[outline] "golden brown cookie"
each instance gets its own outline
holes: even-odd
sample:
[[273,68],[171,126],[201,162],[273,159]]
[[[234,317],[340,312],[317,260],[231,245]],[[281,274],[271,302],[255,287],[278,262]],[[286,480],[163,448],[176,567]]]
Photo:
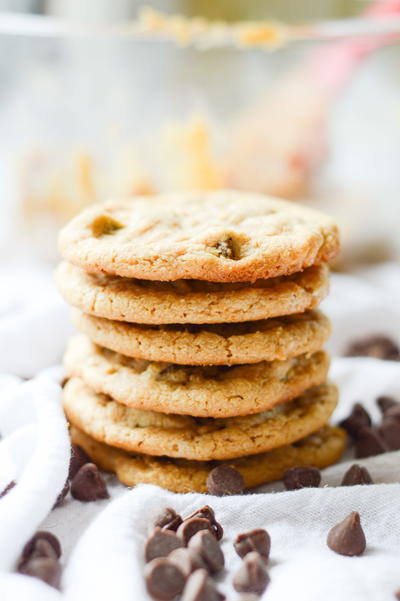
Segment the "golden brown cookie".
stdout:
[[231,417],[256,413],[270,409],[276,405],[298,396],[310,387],[321,384],[325,381],[329,365],[328,355],[323,351],[279,361],[233,366],[186,366],[133,359],[95,345],[86,336],[78,335],[71,339],[64,358],[64,365],[69,376],[79,376],[94,392],[107,394],[117,401],[134,408],[165,413],[183,414],[200,417]]
[[[206,481],[209,471],[217,466],[219,462],[200,462],[143,455],[133,455],[100,443],[74,427],[71,430],[72,442],[81,446],[101,469],[115,472],[120,481],[128,486],[134,486],[141,483],[154,484],[178,493],[196,492],[207,493]],[[344,451],[346,440],[345,432],[341,429],[328,426],[295,443],[272,450],[265,453],[236,459],[227,463],[242,473],[246,488],[250,488],[281,479],[286,470],[293,467],[308,465],[323,468],[335,463]]]
[[67,302],[86,313],[114,320],[150,324],[169,324],[228,323],[264,319],[301,312],[316,307],[328,293],[329,268],[326,264],[312,266],[301,272],[288,276],[259,280],[254,283],[215,283],[198,280],[178,280],[174,282],[162,282],[125,278],[103,274],[90,274],[67,262],[61,262],[56,271],[56,279],[58,287]]
[[167,281],[182,279],[197,279],[220,282],[251,281],[296,273],[312,265],[327,262],[337,254],[339,243],[337,226],[328,216],[303,206],[263,195],[237,191],[222,190],[214,192],[189,192],[142,197],[93,205],[74,218],[60,233],[59,248],[63,257],[86,271],[94,273],[106,273],[123,277]]
[[300,397],[276,407],[272,410],[248,416],[222,419],[201,418],[172,414],[165,414],[133,409],[114,401],[111,397],[96,393],[84,384],[82,380],[74,377],[68,381],[63,391],[63,399],[64,409],[68,419],[72,424],[100,442],[132,452],[136,452],[159,456],[177,457],[196,460],[223,460],[241,456],[259,453],[297,441],[324,426],[327,422],[337,403],[337,388],[332,384],[325,384],[308,390]]
[[311,310],[304,313],[265,320],[233,324],[181,325],[149,326],[109,320],[82,313],[76,308],[73,312],[73,320],[76,327],[96,344],[127,356],[142,359],[187,365],[228,365],[266,361],[282,360],[302,354],[314,352],[322,348],[330,333],[329,320],[319,310]]

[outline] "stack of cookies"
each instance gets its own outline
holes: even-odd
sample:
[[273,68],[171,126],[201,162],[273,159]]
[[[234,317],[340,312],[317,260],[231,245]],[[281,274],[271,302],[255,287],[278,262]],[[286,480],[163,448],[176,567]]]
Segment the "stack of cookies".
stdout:
[[74,442],[84,448],[98,466],[114,472],[124,484],[153,483],[178,492],[196,491],[205,492],[208,473],[223,462],[240,471],[248,488],[281,478],[286,469],[300,465],[327,466],[339,458],[345,443],[343,431],[326,425],[337,403],[337,390],[327,380],[329,359],[323,347],[331,329],[328,320],[316,307],[327,293],[329,273],[327,263],[338,251],[339,244],[337,228],[330,218],[310,209],[270,197],[230,191],[144,197],[92,206],[73,219],[60,234],[60,250],[65,261],[57,268],[57,283],[62,294],[73,307],[73,320],[80,334],[71,340],[64,358],[68,381],[64,389],[64,406]]

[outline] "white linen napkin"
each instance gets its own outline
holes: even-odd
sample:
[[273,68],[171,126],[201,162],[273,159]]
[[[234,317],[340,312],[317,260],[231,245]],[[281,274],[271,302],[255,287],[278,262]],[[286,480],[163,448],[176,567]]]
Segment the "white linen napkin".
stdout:
[[[77,601],[90,599],[119,601],[148,599],[143,583],[142,550],[147,528],[157,510],[168,504],[185,514],[207,503],[213,506],[226,531],[224,546],[229,576],[220,586],[231,598],[236,596],[229,587],[233,572],[241,562],[232,549],[232,538],[239,532],[259,526],[268,528],[272,538],[270,570],[271,582],[264,596],[271,601],[301,600],[381,601],[392,599],[394,591],[400,587],[398,560],[400,548],[400,488],[400,450],[358,462],[368,467],[377,485],[336,488],[348,464],[342,463],[323,471],[323,484],[330,486],[283,493],[280,482],[262,488],[263,493],[229,498],[217,498],[198,494],[176,495],[152,486],[140,486],[129,492],[111,476],[106,476],[112,499],[85,504],[68,497],[63,506],[50,511],[65,480],[69,459],[69,445],[65,421],[60,406],[61,368],[46,369],[58,361],[71,328],[66,307],[57,299],[52,310],[39,299],[45,289],[42,273],[29,296],[9,287],[13,299],[18,298],[19,319],[15,319],[15,303],[3,298],[0,318],[0,398],[0,491],[14,478],[19,483],[0,502],[0,601],[30,600],[47,601],[62,599]],[[333,352],[340,351],[354,338],[385,332],[400,343],[400,296],[398,288],[400,268],[394,264],[353,276],[334,276],[331,297],[324,304],[334,323]],[[335,420],[348,413],[353,402],[361,400],[376,418],[375,397],[389,393],[400,399],[400,363],[359,358],[333,359],[331,374],[340,387],[341,403],[334,416]],[[64,551],[63,593],[59,593],[33,578],[11,573],[23,545],[40,525],[60,537]],[[325,542],[328,530],[352,510],[360,512],[369,548],[362,558],[341,558],[328,549]],[[24,381],[20,377],[36,375],[33,380]]]
[[[370,486],[312,489],[271,494],[259,494],[219,498],[196,494],[176,495],[150,485],[140,486],[111,503],[92,523],[81,538],[73,553],[64,576],[64,589],[67,600],[80,601],[91,598],[101,601],[148,600],[143,577],[143,548],[149,525],[157,512],[168,505],[186,515],[207,503],[212,505],[225,530],[225,535],[222,543],[227,569],[219,588],[231,599],[237,597],[231,586],[232,577],[242,561],[235,553],[232,543],[237,534],[259,527],[267,528],[272,540],[270,567],[271,582],[262,598],[271,601],[285,601],[291,599],[302,601],[335,601],[339,599],[349,601],[384,601],[393,599],[393,594],[400,586],[398,566],[400,531],[400,484],[382,484]],[[361,558],[350,558],[337,555],[326,546],[326,539],[329,529],[353,510],[359,511],[368,543],[367,551]]]
[[2,285],[0,300],[0,373],[8,373],[27,378],[37,375],[40,370],[60,362],[67,338],[73,331],[69,316],[70,309],[58,293],[54,284],[52,272],[39,263],[27,264],[26,257],[22,267],[12,263],[5,267],[0,265],[0,273]]

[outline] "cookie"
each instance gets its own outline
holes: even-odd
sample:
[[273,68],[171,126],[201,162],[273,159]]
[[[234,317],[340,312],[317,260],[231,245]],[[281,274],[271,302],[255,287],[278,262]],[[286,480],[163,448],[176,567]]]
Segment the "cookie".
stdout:
[[[134,486],[141,483],[154,484],[178,493],[196,492],[207,493],[206,479],[210,470],[217,466],[219,462],[200,462],[142,455],[133,455],[98,442],[88,436],[73,426],[71,430],[72,441],[82,447],[100,468],[109,471],[115,472],[120,481],[128,486]],[[307,465],[324,468],[338,461],[344,450],[346,442],[346,435],[343,429],[328,426],[315,433],[293,444],[281,447],[265,453],[236,459],[228,463],[242,474],[247,489],[280,479],[287,470],[293,467]]]
[[99,441],[128,451],[198,460],[223,460],[245,455],[260,453],[301,439],[324,426],[327,422],[337,403],[337,388],[331,384],[325,384],[307,391],[300,397],[276,407],[269,411],[247,416],[222,419],[201,418],[172,414],[165,414],[133,409],[114,401],[111,397],[96,393],[84,384],[82,380],[74,377],[69,380],[64,388],[63,400],[65,413],[72,424]]
[[149,326],[109,320],[89,315],[74,309],[73,320],[76,327],[98,345],[130,357],[141,359],[186,365],[228,365],[266,361],[282,360],[302,354],[314,352],[321,349],[330,333],[329,320],[319,310],[312,310],[299,314],[259,321],[246,322],[235,324],[179,325]]
[[327,262],[337,254],[339,247],[338,228],[330,217],[306,207],[271,197],[244,192],[223,190],[214,192],[190,192],[142,197],[93,205],[74,218],[60,233],[59,249],[65,259],[89,272],[110,274],[125,277],[164,281],[183,279],[196,279],[219,282],[251,281],[296,273],[312,265]]
[[259,280],[254,283],[215,283],[198,280],[178,280],[174,282],[161,282],[124,278],[102,274],[90,274],[67,262],[62,262],[56,270],[56,281],[60,291],[68,303],[90,314],[114,320],[150,324],[214,323],[250,321],[302,312],[318,305],[328,293],[329,268],[326,264],[312,266],[301,272],[288,276]]
[[279,361],[266,362],[228,367],[224,366],[184,366],[133,359],[95,345],[86,336],[78,335],[70,340],[64,359],[67,375],[80,377],[88,386],[98,393],[107,394],[117,401],[133,408],[166,413],[183,414],[200,417],[231,417],[256,413],[270,409],[276,405],[298,396],[310,387],[321,384],[325,381],[329,365],[328,355],[323,351]]

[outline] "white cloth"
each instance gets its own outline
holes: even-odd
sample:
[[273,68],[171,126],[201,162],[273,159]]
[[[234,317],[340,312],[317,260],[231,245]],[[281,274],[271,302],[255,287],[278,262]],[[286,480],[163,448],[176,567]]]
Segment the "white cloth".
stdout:
[[60,362],[66,340],[72,331],[68,308],[55,288],[52,275],[49,271],[36,263],[32,263],[19,270],[14,264],[0,268],[2,291],[0,298],[0,373],[11,373],[26,378],[35,376],[40,370]]
[[[293,598],[299,601],[366,601],[387,601],[400,586],[398,559],[400,548],[400,451],[364,460],[377,484],[363,487],[337,487],[348,464],[343,462],[324,471],[322,488],[283,493],[280,482],[262,488],[263,493],[229,498],[213,498],[199,494],[175,495],[152,486],[140,486],[129,492],[111,476],[106,476],[112,499],[84,504],[68,497],[63,506],[51,511],[68,469],[69,453],[66,425],[60,406],[60,368],[48,368],[57,361],[71,329],[65,309],[42,272],[28,299],[10,286],[2,298],[0,320],[0,385],[0,491],[13,478],[19,483],[0,502],[0,600],[5,601],[101,600],[128,601],[148,600],[143,581],[143,544],[149,524],[156,512],[167,504],[186,514],[207,502],[213,506],[226,531],[223,544],[228,572],[219,587],[231,598],[237,597],[230,587],[233,572],[241,562],[232,549],[232,539],[239,532],[256,527],[267,527],[272,539],[270,570],[271,582],[264,597],[270,601],[284,601]],[[386,332],[400,343],[400,267],[387,265],[352,276],[333,276],[331,297],[324,304],[335,325],[330,347],[333,353],[342,351],[349,341],[373,333]],[[391,394],[400,399],[400,363],[366,359],[333,359],[331,375],[340,387],[341,403],[333,419],[346,415],[353,402],[361,400],[377,419],[375,399],[379,394]],[[14,563],[24,543],[39,526],[54,532],[62,541],[64,569],[62,594],[33,578],[11,573]],[[353,510],[360,512],[367,539],[367,552],[360,558],[347,558],[336,555],[325,546],[328,529]],[[18,376],[36,376],[33,380],[23,381]],[[14,317],[17,297],[19,319]]]
[[[226,530],[222,545],[228,571],[220,588],[231,599],[236,597],[231,588],[232,575],[241,563],[231,544],[238,533],[258,527],[267,528],[272,540],[270,567],[271,583],[264,596],[267,601],[286,601],[292,598],[301,601],[341,600],[356,601],[392,599],[393,593],[399,586],[398,557],[400,530],[400,501],[398,483],[366,487],[311,489],[294,492],[242,496],[230,498],[211,498],[199,494],[175,495],[151,486],[142,486],[122,496],[101,513],[86,531],[71,558],[64,579],[66,598],[73,600],[95,599],[101,601],[114,600],[147,599],[143,579],[143,547],[149,522],[164,506],[171,506],[185,515],[206,503],[211,503]],[[327,532],[338,521],[355,509],[360,512],[368,543],[368,550],[362,558],[347,558],[339,556],[328,549],[326,543]]]

